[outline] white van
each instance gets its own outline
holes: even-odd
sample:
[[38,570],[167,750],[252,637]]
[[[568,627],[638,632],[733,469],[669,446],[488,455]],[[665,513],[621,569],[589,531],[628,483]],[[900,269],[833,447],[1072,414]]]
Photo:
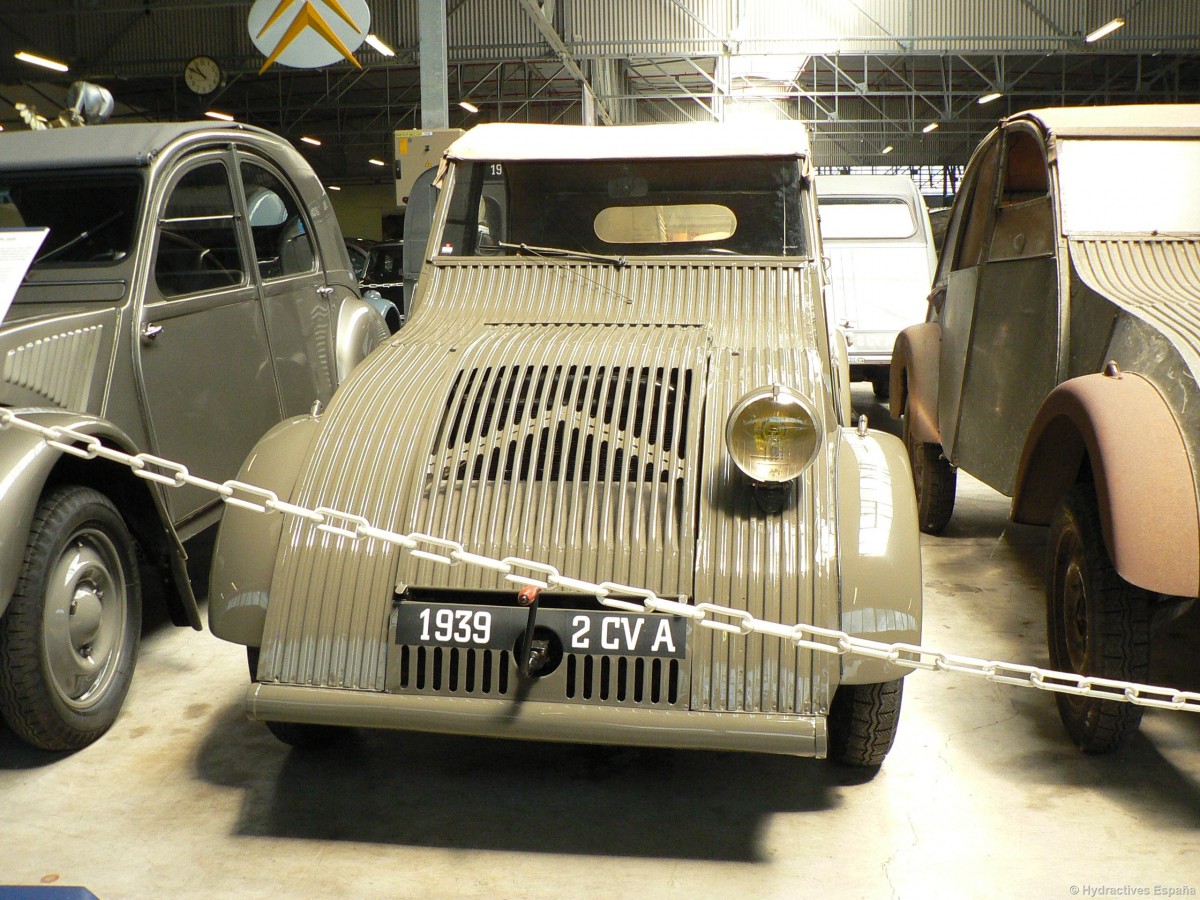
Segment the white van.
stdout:
[[830,260],[834,320],[847,340],[852,381],[871,380],[876,397],[886,398],[893,344],[900,329],[925,320],[928,295],[937,260],[928,211],[913,181],[906,175],[829,175],[816,178],[824,253]]

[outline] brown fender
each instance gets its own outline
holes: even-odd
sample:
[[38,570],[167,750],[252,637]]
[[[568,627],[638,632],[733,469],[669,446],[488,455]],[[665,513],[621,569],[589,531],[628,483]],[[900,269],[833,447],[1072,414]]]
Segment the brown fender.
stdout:
[[1063,494],[1077,481],[1086,460],[1093,474],[1106,547],[1118,573],[1125,581],[1153,592],[1186,597],[1200,596],[1200,520],[1192,471],[1182,434],[1165,400],[1151,383],[1139,375],[1124,372],[1116,377],[1096,373],[1063,382],[1047,396],[1032,425],[1018,469],[1012,507],[1012,520],[1024,524],[1048,525]]
[[900,332],[894,345],[890,375],[890,413],[897,418],[904,413],[905,400],[908,400],[909,427],[913,436],[921,442],[941,444],[941,439],[937,408],[941,331],[939,323],[927,322],[906,328]]

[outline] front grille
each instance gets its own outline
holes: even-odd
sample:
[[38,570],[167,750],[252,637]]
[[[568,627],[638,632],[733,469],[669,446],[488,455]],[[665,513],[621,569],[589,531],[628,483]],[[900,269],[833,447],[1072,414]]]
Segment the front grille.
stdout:
[[666,483],[680,476],[686,452],[689,411],[693,388],[693,371],[679,367],[635,367],[572,365],[504,365],[458,372],[443,408],[434,444],[434,473],[443,481],[534,481]]
[[389,689],[395,693],[472,698],[504,698],[517,696],[536,701],[661,708],[687,708],[686,668],[676,659],[566,654],[556,670],[526,683],[519,674],[513,654],[506,650],[435,648],[404,645],[394,648],[389,664]]

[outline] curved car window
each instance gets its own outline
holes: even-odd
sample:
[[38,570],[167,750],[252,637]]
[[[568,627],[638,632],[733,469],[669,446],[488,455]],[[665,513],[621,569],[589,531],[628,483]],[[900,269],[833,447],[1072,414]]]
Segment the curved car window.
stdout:
[[822,238],[831,240],[848,239],[906,239],[916,234],[917,224],[912,208],[903,199],[895,197],[842,197],[824,196],[819,199]]
[[44,227],[50,230],[30,270],[86,265],[112,265],[125,259],[132,251],[143,181],[139,174],[126,172],[72,174],[57,171],[16,175],[0,175],[0,227]]
[[[574,252],[638,256],[716,252],[779,256],[804,256],[809,252],[801,200],[805,189],[796,160],[787,158],[602,161],[526,161],[458,163],[446,223],[437,245],[441,254],[456,256],[515,252],[498,246],[501,242],[553,248]],[[625,215],[629,228],[674,207],[683,219],[704,217],[704,224],[686,242],[669,237],[669,228],[658,232],[667,239],[645,240],[645,230],[627,231],[624,241],[616,231],[605,232],[610,217],[615,230],[617,215]],[[598,222],[598,217],[611,209],[647,209],[643,212],[609,213]],[[715,221],[708,215],[715,207],[727,210]]]
[[276,175],[259,165],[247,162],[241,166],[249,220],[254,242],[256,261],[263,280],[310,273],[314,270],[316,261],[315,249],[299,205],[290,190]]
[[225,166],[219,162],[211,162],[190,170],[175,184],[161,220],[154,272],[156,282],[164,298],[234,286],[244,282],[245,269],[239,247],[231,188]]
[[669,243],[723,240],[732,236],[737,230],[737,221],[733,212],[725,206],[714,204],[686,204],[688,205],[620,206],[607,207],[599,212],[594,221],[594,230],[597,237],[608,243]]
[[1058,147],[1058,165],[1063,227],[1067,233],[1090,232],[1200,234],[1200,181],[1194,173],[1200,172],[1200,141],[1179,139],[1141,140],[1104,139],[1088,140],[1060,140]]

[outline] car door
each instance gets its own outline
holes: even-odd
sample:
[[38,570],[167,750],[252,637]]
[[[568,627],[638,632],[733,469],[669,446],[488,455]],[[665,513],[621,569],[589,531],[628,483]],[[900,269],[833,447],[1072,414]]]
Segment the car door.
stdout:
[[326,283],[325,271],[311,224],[283,170],[264,158],[239,155],[239,169],[246,198],[247,214],[255,257],[255,275],[260,284],[265,321],[285,417],[308,412],[315,400],[328,401],[336,385],[331,292]]
[[[200,152],[180,162],[161,197],[140,325],[139,367],[147,424],[156,454],[184,464],[194,473],[217,482],[233,477],[256,440],[282,416],[258,286],[251,273],[248,239],[235,201],[234,156],[230,150]],[[214,502],[211,493],[185,486],[165,493],[174,522],[183,522]]]
[[1005,128],[1000,143],[999,189],[987,207],[982,228],[981,262],[976,268],[975,296],[963,376],[959,417],[950,460],[1003,493],[1011,495],[1026,434],[1044,398],[1057,383],[1059,360],[1059,314],[1055,233],[1044,144],[1031,126],[1017,124]]
[[938,419],[944,454],[957,464],[959,413],[983,248],[984,230],[990,219],[990,211],[997,184],[999,157],[999,136],[994,133],[974,155],[952,212],[931,299],[941,330],[938,390]]

